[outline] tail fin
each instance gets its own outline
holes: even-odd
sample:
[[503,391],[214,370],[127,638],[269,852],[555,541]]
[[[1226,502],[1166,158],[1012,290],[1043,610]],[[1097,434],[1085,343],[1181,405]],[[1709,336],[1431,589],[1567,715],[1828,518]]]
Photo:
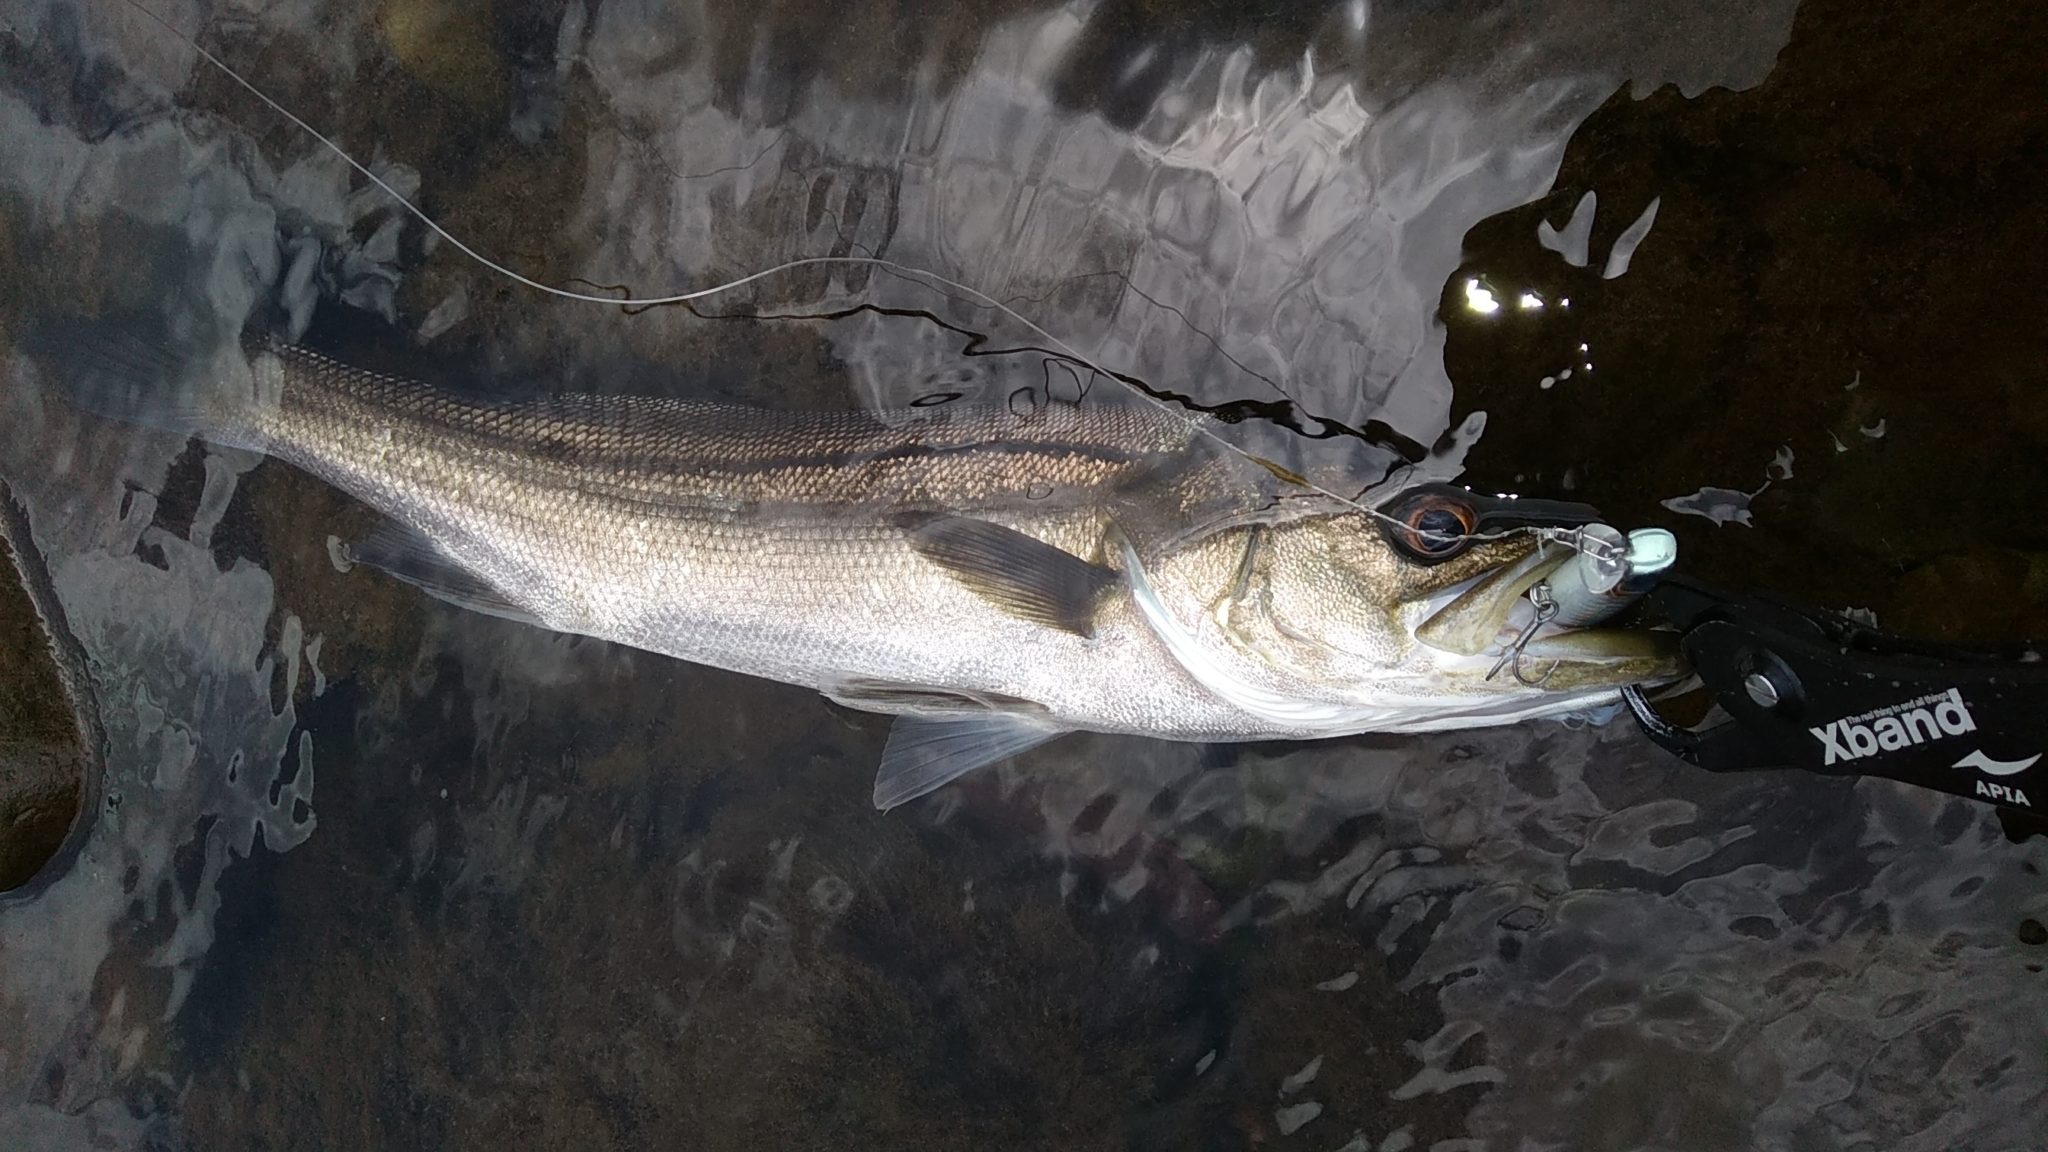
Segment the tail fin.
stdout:
[[34,363],[46,388],[75,407],[95,415],[161,431],[194,436],[211,443],[260,450],[263,406],[277,403],[276,372],[252,368],[251,359],[236,343],[173,333],[160,317],[140,313],[106,317],[59,316],[40,319],[18,344]]

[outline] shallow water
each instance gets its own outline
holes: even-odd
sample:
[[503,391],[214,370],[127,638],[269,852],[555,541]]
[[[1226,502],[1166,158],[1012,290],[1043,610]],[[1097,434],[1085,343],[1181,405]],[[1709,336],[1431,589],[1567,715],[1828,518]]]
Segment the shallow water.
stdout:
[[[0,904],[0,1147],[475,1146],[1807,1149],[2036,1147],[2044,1109],[2043,840],[2008,845],[1987,808],[1879,782],[1688,772],[1621,725],[1218,749],[1074,736],[886,817],[867,803],[886,724],[797,690],[458,612],[329,558],[367,514],[283,466],[78,414],[45,397],[10,351],[0,457],[90,673],[107,745],[105,793],[82,846],[43,887]],[[1617,522],[1679,529],[1689,567],[1958,640],[2048,635],[2041,498],[2041,183],[2048,175],[2043,19],[1951,5],[1512,3],[1294,5],[1248,18],[1225,6],[467,4],[397,0],[373,10],[291,1],[155,9],[410,192],[467,243],[541,281],[665,294],[806,256],[878,254],[988,291],[1112,370],[1245,418],[1232,435],[1325,480],[1366,487],[1394,466],[1599,503]],[[694,307],[631,311],[545,299],[465,260],[164,30],[123,4],[7,1],[0,8],[0,335],[51,311],[138,312],[226,340],[253,316],[363,363],[510,389],[534,382],[820,408],[966,396],[1030,402],[1119,385],[1048,355],[1040,338],[970,302],[873,269],[799,270]],[[1742,495],[1748,526],[1682,510],[1711,487]]]

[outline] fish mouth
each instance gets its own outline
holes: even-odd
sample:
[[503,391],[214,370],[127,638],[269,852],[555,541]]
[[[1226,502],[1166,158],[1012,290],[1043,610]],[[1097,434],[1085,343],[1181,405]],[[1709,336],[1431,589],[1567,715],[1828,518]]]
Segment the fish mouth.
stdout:
[[1506,680],[1509,673],[1525,686],[1573,692],[1639,683],[1665,684],[1689,674],[1680,652],[1677,633],[1668,630],[1598,627],[1600,621],[1626,608],[1634,597],[1616,599],[1610,612],[1571,627],[1540,621],[1536,599],[1546,599],[1550,580],[1581,556],[1578,550],[1561,542],[1546,542],[1420,607],[1426,616],[1413,630],[1414,639],[1439,653],[1445,664],[1482,669],[1488,680]]

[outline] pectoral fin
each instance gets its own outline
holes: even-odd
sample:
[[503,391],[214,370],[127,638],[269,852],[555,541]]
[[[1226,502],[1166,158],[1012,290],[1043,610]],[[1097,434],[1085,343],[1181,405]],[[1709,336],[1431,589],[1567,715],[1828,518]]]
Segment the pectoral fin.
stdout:
[[361,540],[340,546],[345,560],[371,567],[457,607],[530,625],[545,627],[529,611],[515,604],[487,582],[458,565],[427,540],[406,527],[386,521]]
[[876,808],[884,811],[927,794],[976,769],[1016,756],[1062,734],[1062,729],[1029,717],[994,712],[978,715],[937,717],[903,716],[892,727],[875,783],[873,797]]
[[985,521],[961,517],[938,517],[907,525],[913,547],[970,590],[1016,617],[1083,636],[1093,636],[1095,606],[1102,591],[1119,580],[1116,571],[1092,563],[1012,529]]

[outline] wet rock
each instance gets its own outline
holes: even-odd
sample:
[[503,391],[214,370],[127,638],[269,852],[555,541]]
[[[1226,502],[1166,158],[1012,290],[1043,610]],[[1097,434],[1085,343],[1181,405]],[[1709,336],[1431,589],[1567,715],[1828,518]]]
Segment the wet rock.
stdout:
[[0,890],[11,890],[31,880],[56,853],[78,814],[82,763],[75,749],[65,744],[8,740],[0,743]]
[[42,576],[27,536],[27,523],[4,482],[0,482],[0,591],[0,892],[16,889],[36,878],[62,849],[91,797],[96,758],[73,700],[73,692],[47,618],[30,589]]

